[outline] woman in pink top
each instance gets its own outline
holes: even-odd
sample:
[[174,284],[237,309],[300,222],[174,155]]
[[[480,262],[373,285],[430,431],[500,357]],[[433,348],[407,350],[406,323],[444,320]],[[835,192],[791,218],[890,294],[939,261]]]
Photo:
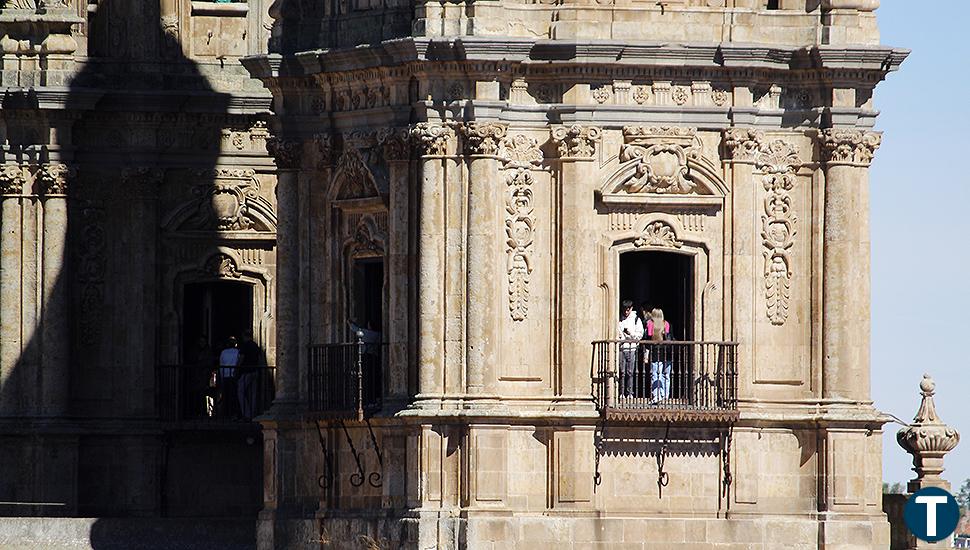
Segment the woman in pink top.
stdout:
[[[651,355],[651,397],[654,402],[668,399],[670,394],[671,360],[669,346],[658,346],[654,345]],[[656,342],[660,342],[669,339],[670,331],[670,325],[664,318],[663,310],[659,308],[653,308],[650,313],[650,318],[647,322],[646,333],[646,339]]]

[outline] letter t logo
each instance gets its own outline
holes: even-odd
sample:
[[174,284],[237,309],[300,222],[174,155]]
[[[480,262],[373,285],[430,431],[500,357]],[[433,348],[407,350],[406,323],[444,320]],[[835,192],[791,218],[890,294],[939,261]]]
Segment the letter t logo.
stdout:
[[921,495],[915,497],[915,502],[919,504],[924,504],[927,506],[926,513],[926,532],[928,537],[936,537],[937,531],[937,513],[936,506],[947,502],[947,496],[939,496]]

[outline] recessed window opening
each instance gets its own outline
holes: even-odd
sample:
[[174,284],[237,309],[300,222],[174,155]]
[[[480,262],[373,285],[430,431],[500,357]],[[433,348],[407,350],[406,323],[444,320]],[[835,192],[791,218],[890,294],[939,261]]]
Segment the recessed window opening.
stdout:
[[372,331],[381,332],[383,325],[384,268],[383,258],[374,257],[353,259],[351,290],[351,318],[359,327]]
[[691,340],[693,336],[693,262],[691,256],[671,252],[653,251],[638,251],[623,253],[620,258],[620,300],[632,300],[636,311],[640,312],[643,305],[662,309],[665,320],[669,323],[673,338],[677,340]]
[[211,349],[222,349],[229,337],[234,335],[238,340],[244,331],[253,329],[253,288],[251,284],[235,281],[218,281],[214,282],[185,284],[183,298],[183,357],[190,362],[197,351],[200,338],[205,338]]

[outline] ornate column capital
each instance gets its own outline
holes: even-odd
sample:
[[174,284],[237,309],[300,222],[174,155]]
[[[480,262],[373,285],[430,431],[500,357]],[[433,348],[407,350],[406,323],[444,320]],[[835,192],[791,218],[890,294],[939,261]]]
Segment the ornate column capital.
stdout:
[[822,160],[828,165],[844,165],[866,167],[870,165],[876,150],[881,145],[881,133],[862,130],[830,128],[821,131],[819,135],[822,156]]
[[516,134],[502,139],[497,154],[507,168],[526,168],[542,163],[544,156],[538,142],[535,138],[520,134]]
[[51,163],[42,165],[38,171],[36,178],[40,182],[43,193],[48,196],[66,195],[71,181],[76,175],[76,169],[62,163]]
[[738,162],[753,162],[759,151],[761,144],[764,140],[764,136],[761,131],[749,128],[728,128],[723,133],[723,143],[725,147],[726,159]]
[[553,128],[551,134],[552,140],[558,143],[558,150],[561,159],[592,159],[595,154],[596,143],[600,141],[602,134],[601,128],[593,126],[582,126],[577,124],[569,127],[561,126]]
[[920,386],[922,401],[913,422],[909,427],[901,429],[897,432],[897,441],[913,458],[914,470],[918,476],[909,483],[909,491],[914,492],[922,488],[932,486],[943,487],[949,485],[939,476],[943,471],[943,457],[959,443],[959,433],[953,428],[946,425],[938,416],[933,398],[935,394],[935,382],[928,374],[924,374]]
[[461,127],[462,133],[464,137],[466,154],[472,155],[491,156],[497,156],[502,139],[506,136],[508,124],[497,122],[470,122]]
[[388,161],[407,161],[410,157],[408,130],[403,128],[391,128],[385,127],[378,130],[376,137],[378,145],[382,148],[383,157]]
[[0,195],[18,195],[22,194],[26,183],[23,167],[16,163],[5,163],[0,166]]
[[412,126],[410,130],[410,136],[421,156],[442,156],[447,155],[448,143],[455,135],[454,129],[444,124],[427,122],[421,122]]
[[298,170],[301,164],[302,148],[302,142],[298,140],[281,138],[276,136],[271,136],[266,141],[266,148],[268,153],[273,157],[278,168],[282,170]]

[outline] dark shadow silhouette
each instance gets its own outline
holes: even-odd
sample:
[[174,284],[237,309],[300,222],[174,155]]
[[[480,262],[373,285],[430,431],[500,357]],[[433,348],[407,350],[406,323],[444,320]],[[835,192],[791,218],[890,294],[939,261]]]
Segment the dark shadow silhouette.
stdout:
[[[254,127],[252,115],[229,115],[230,95],[214,90],[207,75],[218,74],[218,64],[200,65],[184,55],[177,25],[160,25],[159,3],[102,0],[88,10],[88,59],[68,83],[67,99],[53,108],[50,91],[7,93],[3,99],[3,162],[23,169],[25,185],[16,207],[2,209],[0,224],[25,228],[5,239],[23,244],[19,265],[8,259],[0,269],[16,269],[23,279],[19,304],[22,341],[3,334],[4,371],[0,381],[0,425],[13,436],[0,452],[5,471],[0,482],[0,501],[42,504],[0,506],[0,515],[146,518],[133,524],[103,518],[91,528],[93,548],[175,547],[151,519],[166,516],[243,518],[244,528],[225,529],[227,546],[188,524],[171,532],[194,540],[198,547],[253,547],[255,515],[261,505],[262,469],[261,435],[256,424],[241,422],[231,426],[186,427],[159,417],[168,396],[160,393],[160,365],[199,365],[215,347],[215,334],[200,327],[194,335],[180,329],[185,325],[184,290],[187,284],[247,279],[232,251],[231,233],[273,216],[254,176],[238,185],[252,186],[238,193],[221,180],[243,181],[218,166],[227,137]],[[66,202],[63,227],[43,224],[56,214],[57,199]],[[238,225],[225,225],[228,199],[238,200],[232,213]],[[44,85],[56,86],[53,64]],[[67,234],[62,248],[56,249],[58,230]],[[269,245],[254,245],[253,254],[262,254]],[[202,339],[209,351],[189,345]],[[26,298],[43,297],[36,307]]]

